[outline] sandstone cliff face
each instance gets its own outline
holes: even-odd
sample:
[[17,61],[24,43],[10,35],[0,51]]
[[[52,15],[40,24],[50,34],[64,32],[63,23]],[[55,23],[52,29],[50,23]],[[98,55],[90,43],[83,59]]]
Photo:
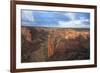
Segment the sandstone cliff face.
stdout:
[[84,49],[89,49],[89,45],[90,47],[89,42],[89,31],[79,31],[72,29],[67,29],[63,30],[57,30],[59,31],[55,30],[54,30],[51,32],[49,32],[53,34],[49,34],[50,37],[48,39],[48,44],[49,42],[48,47],[48,57],[49,57],[55,54],[56,53],[57,55],[57,53],[61,55],[66,55],[66,51],[76,49],[80,49],[78,48],[82,49],[86,48]]
[[31,30],[25,27],[24,26],[21,30],[21,33],[26,40],[30,42],[32,41],[32,35]]
[[[47,47],[46,46],[47,44],[46,39],[47,41],[47,36],[43,36],[47,34],[47,32],[46,32],[42,29],[38,29],[31,27],[22,27],[21,30],[21,54],[22,60],[20,61],[25,62],[35,62],[33,61],[37,62],[40,61],[38,62],[43,61],[45,61],[45,57],[47,56],[46,52],[47,54]],[[43,44],[44,43],[46,44]]]

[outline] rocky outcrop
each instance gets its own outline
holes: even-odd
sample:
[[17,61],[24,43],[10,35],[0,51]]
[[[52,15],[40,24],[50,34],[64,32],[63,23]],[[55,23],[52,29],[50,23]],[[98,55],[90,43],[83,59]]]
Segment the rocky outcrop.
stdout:
[[23,26],[22,28],[21,26],[21,54],[22,60],[20,61],[25,62],[32,62],[37,61],[35,62],[41,61],[45,61],[45,58],[47,54],[45,54],[45,51],[47,53],[47,49],[46,45],[47,47],[46,43],[47,45],[46,39],[47,41],[47,36],[44,35],[47,35],[47,32],[42,29],[35,28],[31,27],[27,27]]
[[31,30],[25,27],[22,27],[21,30],[21,34],[25,39],[26,40],[30,42],[32,42],[32,35]]
[[[48,54],[49,60],[52,60],[50,61],[55,60],[62,60],[66,59],[64,60],[79,59],[89,59],[89,55],[90,43],[90,37],[89,39],[90,33],[89,35],[89,30],[81,30],[81,31],[73,29],[66,29],[62,30],[54,30],[51,32],[52,34],[48,36],[52,36],[53,37],[49,37],[48,40],[49,40],[48,43],[49,43],[48,46]],[[70,55],[72,54],[76,56],[77,57],[73,57],[72,56],[72,59]],[[79,56],[77,55],[80,54]],[[52,43],[54,44],[51,44]]]

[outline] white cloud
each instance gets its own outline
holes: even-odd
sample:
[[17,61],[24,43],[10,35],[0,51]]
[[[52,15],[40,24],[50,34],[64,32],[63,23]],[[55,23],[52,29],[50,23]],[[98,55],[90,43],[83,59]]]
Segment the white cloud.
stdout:
[[34,20],[33,12],[32,11],[24,10],[22,12],[22,20],[29,21],[33,22]]
[[64,15],[68,17],[69,18],[71,19],[69,20],[75,20],[76,18],[76,13],[65,13]]
[[74,20],[66,22],[67,21],[59,21],[59,27],[64,27],[71,28],[69,27],[76,28],[89,28],[89,24],[87,25],[83,23],[85,22],[89,22],[89,19],[82,19],[80,20]]

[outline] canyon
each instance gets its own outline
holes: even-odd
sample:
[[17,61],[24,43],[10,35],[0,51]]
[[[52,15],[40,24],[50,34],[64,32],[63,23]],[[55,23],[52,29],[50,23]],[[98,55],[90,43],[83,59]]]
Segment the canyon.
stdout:
[[56,61],[73,60],[82,60],[89,59],[90,57],[90,33],[88,28],[56,28],[40,27],[32,27],[22,26],[21,29],[21,56],[22,60],[20,61],[25,62],[37,62],[52,61]]

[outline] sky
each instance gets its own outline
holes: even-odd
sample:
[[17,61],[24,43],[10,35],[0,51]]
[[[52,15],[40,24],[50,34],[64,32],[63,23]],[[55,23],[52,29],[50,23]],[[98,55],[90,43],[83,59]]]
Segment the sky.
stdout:
[[60,11],[50,11],[36,10],[26,10],[22,9],[21,12],[21,25],[24,26],[30,26],[45,27],[52,27],[67,28],[90,28],[90,13],[78,12],[74,12]]

